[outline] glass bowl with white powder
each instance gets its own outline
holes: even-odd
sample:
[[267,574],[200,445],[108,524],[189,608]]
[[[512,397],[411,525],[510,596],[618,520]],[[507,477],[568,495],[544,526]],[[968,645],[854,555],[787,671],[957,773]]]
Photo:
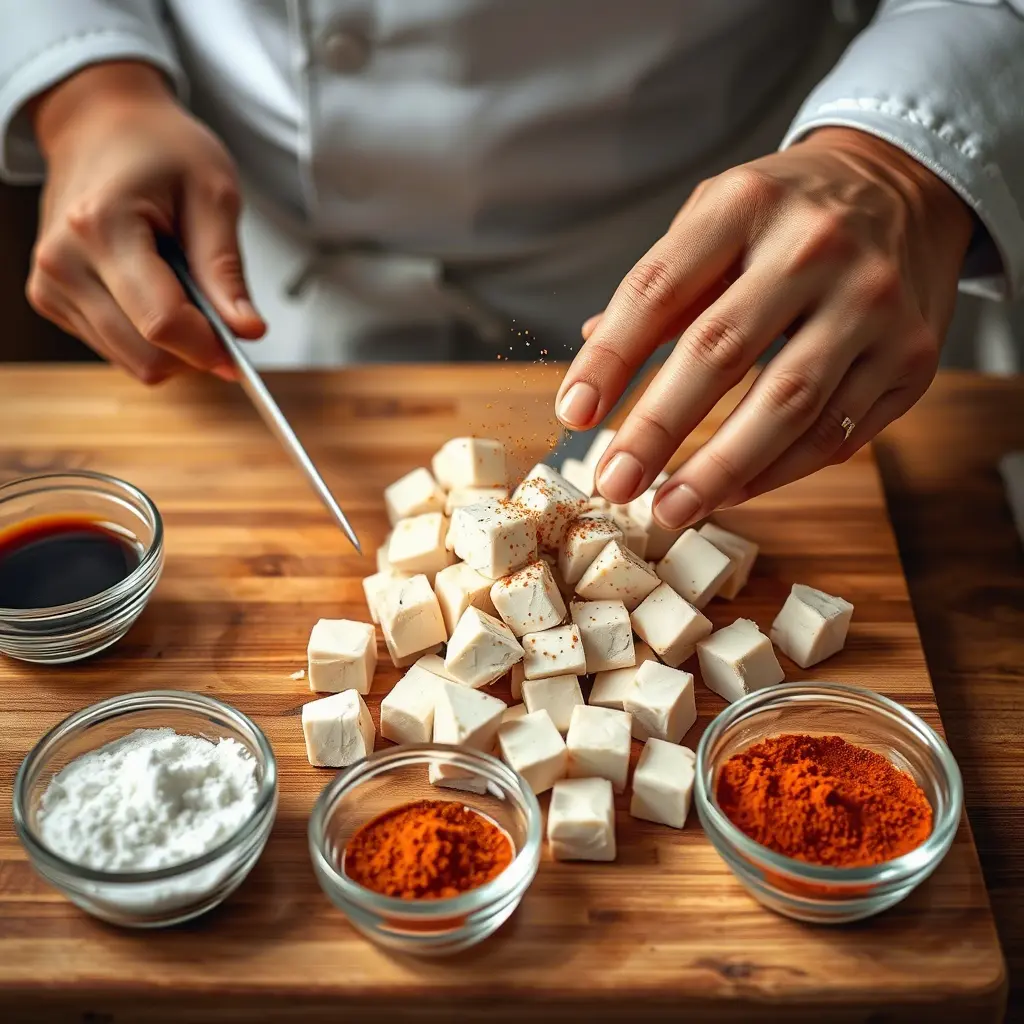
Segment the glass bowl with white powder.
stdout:
[[213,697],[178,691],[149,691],[111,698],[71,715],[40,740],[21,764],[14,786],[13,816],[17,833],[38,873],[88,913],[122,927],[162,927],[193,919],[218,905],[242,882],[261,855],[272,827],[277,807],[277,775],[274,754],[263,732],[244,714]]

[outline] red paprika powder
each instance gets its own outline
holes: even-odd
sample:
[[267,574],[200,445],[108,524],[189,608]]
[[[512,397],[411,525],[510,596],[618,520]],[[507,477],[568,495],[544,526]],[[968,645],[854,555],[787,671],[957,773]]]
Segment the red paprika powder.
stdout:
[[716,793],[719,806],[732,823],[752,839],[777,853],[805,862],[842,868],[868,866],[897,858],[920,846],[932,832],[932,809],[920,785],[880,754],[850,743],[838,736],[783,735],[767,739],[729,758],[720,771]]
[[511,840],[503,830],[483,815],[455,801],[424,800],[400,806],[367,822],[353,835],[345,849],[343,870],[354,882],[383,895],[409,900],[449,898],[478,887],[493,879],[511,863],[514,853]]

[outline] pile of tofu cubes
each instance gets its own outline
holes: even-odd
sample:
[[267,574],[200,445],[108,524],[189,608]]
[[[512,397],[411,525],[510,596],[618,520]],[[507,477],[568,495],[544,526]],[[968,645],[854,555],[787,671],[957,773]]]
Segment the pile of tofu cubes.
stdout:
[[[631,815],[681,829],[687,819],[696,755],[680,743],[697,720],[693,674],[679,667],[696,653],[704,684],[728,702],[785,678],[772,642],[804,668],[842,648],[853,609],[848,602],[805,586],[795,585],[767,637],[753,621],[741,618],[716,631],[702,610],[714,596],[732,600],[746,584],[758,552],[757,545],[710,522],[686,531],[666,531],[652,516],[655,482],[647,493],[624,507],[594,497],[594,470],[614,432],[604,431],[583,461],[567,460],[561,474],[539,463],[509,495],[505,451],[499,441],[467,437],[450,440],[433,457],[431,469],[417,468],[386,489],[385,501],[392,531],[377,556],[378,571],[363,581],[367,604],[395,666],[408,670],[380,703],[380,732],[394,743],[450,743],[499,755],[539,794],[552,790],[546,832],[555,859],[613,860],[616,856],[614,795],[626,790],[633,739],[644,744],[632,776]],[[333,694],[305,705],[302,717],[308,755],[313,765],[346,766],[371,753],[376,736],[363,695],[369,692],[376,665],[376,638],[373,624],[323,619],[313,629],[307,652],[310,689]],[[439,766],[429,776],[435,786],[484,791],[482,780]],[[486,689],[507,680],[514,703],[511,707]]]

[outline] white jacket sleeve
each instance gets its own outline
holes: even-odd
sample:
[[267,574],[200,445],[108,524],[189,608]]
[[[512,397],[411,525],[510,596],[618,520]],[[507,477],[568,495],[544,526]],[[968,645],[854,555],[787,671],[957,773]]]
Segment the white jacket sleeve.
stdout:
[[167,74],[181,93],[185,81],[161,16],[161,0],[25,0],[3,4],[6,12],[0,16],[0,177],[12,182],[33,182],[41,180],[45,169],[25,109],[28,100],[87,65],[113,60],[134,59],[151,63]]
[[807,99],[782,144],[785,148],[819,126],[838,125],[863,130],[898,146],[946,181],[974,211],[982,227],[976,234],[964,267],[960,288],[988,298],[1011,298],[1024,294],[1024,0],[884,0],[874,20],[854,41],[838,64]]

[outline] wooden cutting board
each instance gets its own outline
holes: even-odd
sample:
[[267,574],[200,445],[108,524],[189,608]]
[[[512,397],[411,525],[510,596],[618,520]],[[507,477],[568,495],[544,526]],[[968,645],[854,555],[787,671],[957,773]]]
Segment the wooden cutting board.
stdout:
[[[0,480],[69,467],[103,470],[134,482],[155,498],[168,528],[166,573],[147,611],[117,649],[89,663],[54,669],[0,660],[0,1016],[9,1020],[184,1021],[451,1019],[734,1020],[998,1020],[1005,994],[1003,963],[973,842],[965,822],[946,861],[915,895],[880,918],[838,930],[800,925],[765,911],[746,894],[707,843],[693,812],[683,832],[633,820],[619,802],[617,863],[606,865],[544,863],[520,909],[492,940],[458,958],[423,962],[388,955],[358,935],[316,886],[306,846],[307,812],[333,772],[310,768],[304,756],[298,712],[311,693],[289,675],[302,666],[309,627],[319,616],[366,618],[361,583],[387,530],[380,491],[398,475],[423,463],[449,435],[489,431],[511,442],[523,466],[545,450],[553,431],[549,409],[558,374],[549,368],[493,367],[359,369],[345,373],[272,376],[271,386],[352,518],[368,557],[354,555],[236,388],[191,378],[150,392],[105,368],[0,370]],[[110,695],[165,686],[212,693],[254,716],[275,748],[280,770],[280,812],[264,856],[242,887],[219,910],[187,926],[151,934],[117,930],[89,919],[33,874],[9,820],[11,787],[18,763],[41,734],[73,710]],[[760,542],[763,552],[747,589],[735,603],[713,602],[708,611],[717,628],[742,614],[767,628],[794,580],[845,596],[857,607],[845,652],[806,673],[782,658],[789,679],[817,678],[871,685],[941,727],[873,458],[867,450],[848,463],[725,514],[720,522]],[[691,747],[723,703],[698,685],[699,723],[685,739]],[[397,678],[382,646],[371,709]]]

